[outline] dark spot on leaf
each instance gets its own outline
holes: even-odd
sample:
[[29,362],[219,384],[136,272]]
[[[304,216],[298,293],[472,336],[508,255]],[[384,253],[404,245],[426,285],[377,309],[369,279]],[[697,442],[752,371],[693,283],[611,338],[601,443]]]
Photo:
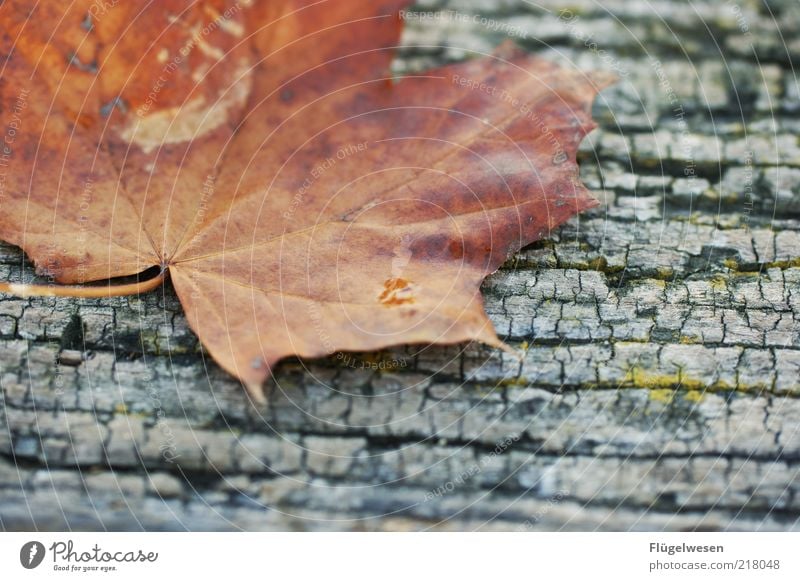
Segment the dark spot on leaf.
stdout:
[[67,58],[70,65],[84,72],[97,73],[98,68],[96,60],[89,63],[83,63],[74,52],[69,53]]
[[123,100],[118,96],[101,107],[100,112],[103,117],[108,117],[115,107],[122,113],[125,114],[128,110],[127,106]]

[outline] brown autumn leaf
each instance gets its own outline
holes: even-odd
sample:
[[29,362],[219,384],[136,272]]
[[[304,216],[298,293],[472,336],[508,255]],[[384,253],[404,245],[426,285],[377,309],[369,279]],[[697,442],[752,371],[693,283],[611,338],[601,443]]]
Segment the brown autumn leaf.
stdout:
[[0,75],[1,111],[6,140],[0,153],[0,238],[23,248],[42,273],[65,285],[113,279],[161,266],[162,274],[136,284],[54,288],[4,284],[0,289],[15,293],[102,296],[141,292],[157,287],[169,274],[192,328],[213,358],[261,398],[261,385],[278,359],[291,355],[317,357],[341,350],[372,350],[402,343],[453,343],[472,340],[501,345],[483,309],[479,284],[518,248],[543,237],[574,214],[597,204],[577,179],[576,147],[593,125],[589,110],[596,92],[612,80],[605,74],[586,75],[525,54],[507,43],[491,55],[397,80],[388,71],[401,32],[403,0],[164,1],[147,3],[82,0],[66,3],[7,0],[0,8],[4,62]]

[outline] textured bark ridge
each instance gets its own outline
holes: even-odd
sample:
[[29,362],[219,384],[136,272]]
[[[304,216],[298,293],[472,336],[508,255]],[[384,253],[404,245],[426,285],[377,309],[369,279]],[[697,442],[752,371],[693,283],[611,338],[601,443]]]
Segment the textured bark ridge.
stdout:
[[[547,58],[589,70],[605,67],[623,80],[600,95],[594,114],[601,124],[580,147],[581,178],[602,203],[549,238],[519,252],[482,285],[482,299],[500,338],[524,352],[523,360],[479,345],[400,349],[281,363],[267,408],[251,406],[238,384],[203,353],[171,286],[138,298],[72,300],[57,298],[0,298],[0,525],[6,529],[292,529],[327,530],[798,529],[800,437],[800,92],[782,39],[798,38],[800,11],[796,2],[740,3],[739,13],[720,2],[660,3],[580,1],[559,16],[560,2],[429,1],[409,13],[396,73],[412,73],[490,52],[504,36]],[[36,281],[18,250],[0,245],[0,280]]]

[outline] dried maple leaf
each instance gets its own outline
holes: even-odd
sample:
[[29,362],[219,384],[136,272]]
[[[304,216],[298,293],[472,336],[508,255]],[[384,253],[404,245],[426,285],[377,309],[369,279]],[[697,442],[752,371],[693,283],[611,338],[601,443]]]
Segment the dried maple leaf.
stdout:
[[142,292],[159,286],[168,272],[194,332],[221,367],[241,379],[257,399],[271,366],[287,355],[315,357],[341,350],[372,350],[400,343],[454,343],[469,340],[501,345],[483,310],[479,284],[517,249],[544,236],[572,215],[597,204],[577,179],[576,148],[593,125],[589,108],[597,91],[612,79],[569,70],[504,45],[493,55],[393,81],[388,68],[400,35],[403,0],[289,0],[261,3],[167,0],[145,4],[87,0],[65,3],[6,0],[0,8],[4,62],[0,76],[1,110],[6,136],[0,156],[0,238],[23,248],[40,270],[65,286],[137,274],[155,266],[163,270],[152,279],[126,285],[43,287],[4,284],[0,289],[21,294],[104,296]]

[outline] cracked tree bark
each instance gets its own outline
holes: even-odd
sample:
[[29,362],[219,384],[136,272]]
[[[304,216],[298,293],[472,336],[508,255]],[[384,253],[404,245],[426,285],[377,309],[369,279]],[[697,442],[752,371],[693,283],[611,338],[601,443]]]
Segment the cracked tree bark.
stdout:
[[[557,1],[427,0],[416,11],[450,10],[437,18],[411,18],[396,69],[408,72],[489,50],[506,34],[533,51],[587,68],[610,67],[623,73],[622,82],[602,94],[595,111],[601,126],[582,146],[582,176],[604,204],[516,257],[483,285],[487,308],[501,336],[524,351],[523,361],[478,346],[407,348],[280,365],[267,410],[251,407],[240,387],[204,357],[170,286],[144,297],[95,300],[0,298],[0,526],[5,529],[216,530],[399,530],[414,529],[545,530],[800,529],[800,148],[800,92],[783,39],[799,37],[800,5],[795,1],[721,3],[710,0],[691,2],[575,1],[559,22]],[[31,279],[33,273],[17,249],[0,245],[0,279]]]

